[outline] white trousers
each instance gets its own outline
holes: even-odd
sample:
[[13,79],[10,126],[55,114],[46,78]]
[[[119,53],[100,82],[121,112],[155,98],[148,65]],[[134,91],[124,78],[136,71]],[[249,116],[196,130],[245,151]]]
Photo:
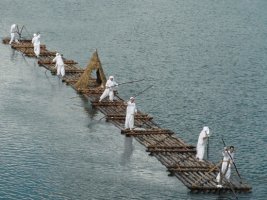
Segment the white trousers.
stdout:
[[196,148],[197,151],[196,158],[200,159],[198,160],[203,160],[205,153],[205,144],[197,144],[197,150]]
[[15,39],[15,33],[11,33],[11,38],[9,44],[11,44]]
[[113,101],[114,97],[114,93],[113,90],[108,89],[110,88],[106,88],[101,96],[100,95],[100,100],[98,101],[101,101],[108,96],[109,96],[109,100],[112,101]]
[[40,44],[34,44],[34,52],[37,57],[40,55]]
[[[227,161],[223,161],[221,169],[221,171],[224,175],[225,173],[224,178],[227,178],[225,179],[230,180],[231,172],[231,165],[230,163],[227,170],[228,161],[227,163]],[[221,178],[221,176],[220,171],[216,178],[217,182],[219,182]]]
[[134,114],[127,114],[125,120],[125,129],[130,128],[131,130],[134,126]]
[[65,73],[64,65],[58,65],[57,68],[57,73],[58,77],[60,74],[62,77],[66,74]]

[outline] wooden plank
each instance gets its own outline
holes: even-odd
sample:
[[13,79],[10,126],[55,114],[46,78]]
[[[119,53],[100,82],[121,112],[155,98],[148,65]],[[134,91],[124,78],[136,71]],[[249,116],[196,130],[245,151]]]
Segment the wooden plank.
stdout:
[[207,169],[201,168],[203,169],[195,169],[187,168],[183,168],[181,169],[169,169],[170,172],[207,172],[209,171],[208,167]]
[[[77,69],[65,69],[65,73],[73,73],[71,74],[76,73],[83,73],[84,71],[85,70]],[[50,68],[51,73],[56,73],[57,71],[58,70],[54,68],[54,65],[52,69]]]
[[161,134],[165,136],[167,133],[167,135],[171,135],[175,133],[173,132],[172,131],[167,129],[163,129],[159,128],[160,129],[153,129],[137,130],[136,129],[130,130],[124,130],[120,131],[124,134],[127,134],[132,136],[145,135],[156,135],[158,134],[162,135]]
[[[13,42],[12,47],[17,49],[22,48],[32,48],[33,50],[34,47],[32,43],[27,43],[29,42],[25,43],[14,43]],[[46,45],[41,44],[40,47],[42,49],[46,49]]]
[[[53,60],[51,59],[40,59],[39,61],[38,59],[38,64],[51,65],[55,65],[55,63],[51,61]],[[64,64],[78,64],[78,63],[72,60],[64,60]]]
[[173,148],[161,148],[151,149],[147,149],[148,152],[154,153],[169,152],[183,153],[187,153],[190,152],[194,153],[197,151],[195,150],[189,149],[185,149],[177,148],[171,147]]
[[[121,101],[117,101],[109,102],[103,101],[101,102],[92,102],[93,107],[94,106],[99,106],[97,107],[102,106],[102,107],[107,106],[123,106],[125,111],[126,107],[126,105],[123,105],[125,104]],[[90,92],[97,94],[102,94],[103,92],[104,91],[99,91],[93,90]]]

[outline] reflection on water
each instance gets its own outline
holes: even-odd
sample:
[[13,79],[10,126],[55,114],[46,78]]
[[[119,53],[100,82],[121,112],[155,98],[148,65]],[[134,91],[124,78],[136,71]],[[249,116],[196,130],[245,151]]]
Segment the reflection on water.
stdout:
[[16,50],[10,47],[11,51],[10,58],[11,61],[14,61],[17,55],[17,51],[14,51]]
[[121,156],[120,164],[124,166],[128,164],[129,162],[130,164],[131,159],[134,149],[133,142],[133,138],[131,137],[125,137],[124,140],[124,150]]

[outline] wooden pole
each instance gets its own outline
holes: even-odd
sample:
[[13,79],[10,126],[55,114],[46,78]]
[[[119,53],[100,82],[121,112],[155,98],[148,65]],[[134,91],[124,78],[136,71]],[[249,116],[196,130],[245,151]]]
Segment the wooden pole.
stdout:
[[207,161],[209,158],[209,138],[208,136],[207,143]]

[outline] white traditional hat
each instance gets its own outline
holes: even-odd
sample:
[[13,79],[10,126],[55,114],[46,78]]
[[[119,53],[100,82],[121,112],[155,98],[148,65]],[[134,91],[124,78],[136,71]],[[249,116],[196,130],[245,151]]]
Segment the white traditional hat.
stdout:
[[203,129],[203,131],[205,131],[209,137],[211,134],[208,126],[204,126]]
[[56,52],[56,56],[59,56],[61,54],[57,53]]
[[134,97],[130,97],[130,100],[134,100],[135,98]]
[[35,37],[38,35],[35,33],[32,35]]
[[109,79],[114,79],[114,76],[110,76]]

